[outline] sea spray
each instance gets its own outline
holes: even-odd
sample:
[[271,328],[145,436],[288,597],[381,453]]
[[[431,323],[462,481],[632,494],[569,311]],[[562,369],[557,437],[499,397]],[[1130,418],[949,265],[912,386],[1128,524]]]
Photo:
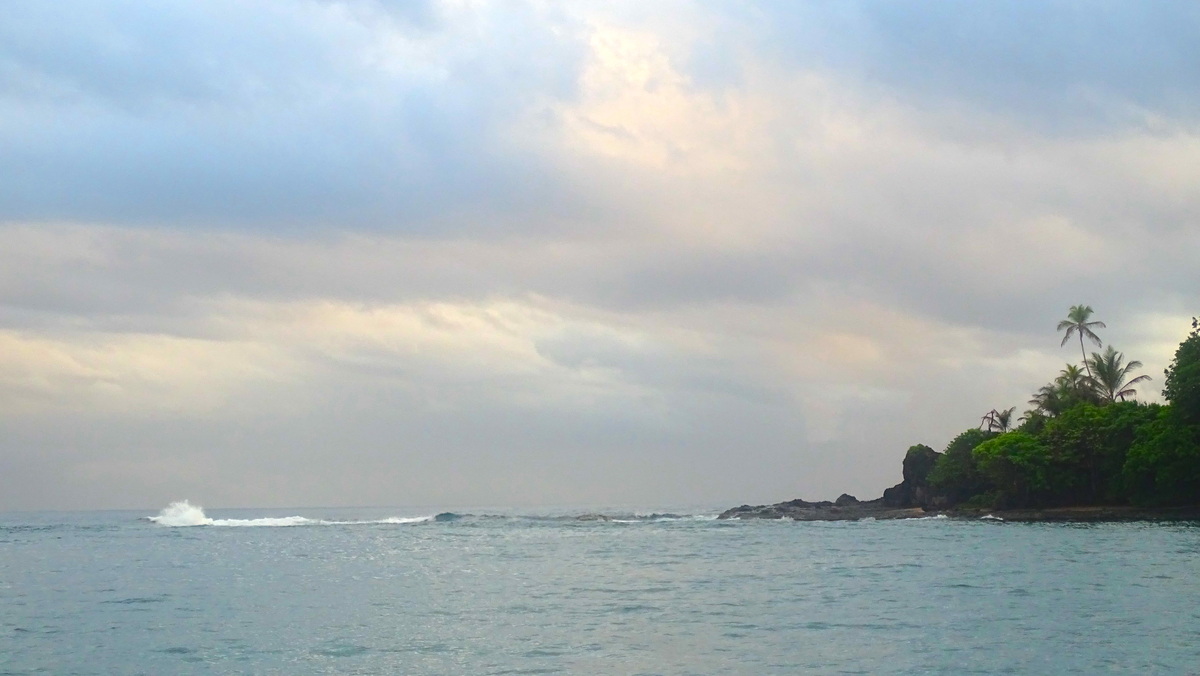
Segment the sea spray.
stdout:
[[203,508],[197,505],[193,505],[186,500],[172,502],[169,506],[160,511],[159,515],[148,517],[150,521],[161,525],[174,527],[208,525],[212,525],[213,520],[205,515]]
[[225,527],[277,527],[319,525],[415,524],[433,521],[435,516],[405,517],[391,517],[375,520],[345,521],[335,521],[315,519],[299,516],[269,517],[246,519],[214,519],[207,516],[201,506],[192,504],[187,500],[173,502],[156,516],[147,517],[148,520],[157,524],[170,527],[210,526]]

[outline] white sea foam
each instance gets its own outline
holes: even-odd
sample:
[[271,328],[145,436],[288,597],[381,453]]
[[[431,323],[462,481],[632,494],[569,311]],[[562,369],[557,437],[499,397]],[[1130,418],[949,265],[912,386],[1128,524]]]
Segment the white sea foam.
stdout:
[[434,520],[434,516],[408,517],[391,517],[375,520],[337,521],[314,519],[300,516],[268,517],[249,519],[214,519],[207,516],[201,506],[192,504],[186,500],[173,502],[156,516],[146,517],[151,521],[160,525],[174,527],[205,526],[232,527],[282,527],[316,525],[406,524],[420,523]]
[[419,517],[391,517],[379,520],[371,521],[349,522],[337,522],[350,524],[363,523],[394,524],[407,524],[428,522],[434,520],[435,516],[421,516]]
[[213,525],[213,520],[204,514],[202,507],[193,505],[187,500],[173,502],[156,516],[147,517],[151,521],[161,525],[177,527],[188,526]]
[[289,517],[245,519],[210,519],[208,525],[232,527],[277,527],[311,525],[318,525],[325,522],[298,516],[289,516]]

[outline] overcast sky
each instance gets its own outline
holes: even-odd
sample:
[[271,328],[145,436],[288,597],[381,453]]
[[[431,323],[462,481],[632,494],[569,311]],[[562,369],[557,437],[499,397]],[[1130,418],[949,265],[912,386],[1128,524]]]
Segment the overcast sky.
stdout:
[[1078,354],[1054,329],[1074,303],[1094,306],[1104,340],[1145,365],[1144,399],[1158,401],[1163,371],[1200,307],[1200,6],[1192,2],[622,2],[302,0],[66,1],[0,4],[0,509],[156,508],[183,497],[208,506],[666,504],[721,505],[876,495],[899,479],[904,449],[917,442],[940,448],[992,408],[1025,407],[1027,399]]

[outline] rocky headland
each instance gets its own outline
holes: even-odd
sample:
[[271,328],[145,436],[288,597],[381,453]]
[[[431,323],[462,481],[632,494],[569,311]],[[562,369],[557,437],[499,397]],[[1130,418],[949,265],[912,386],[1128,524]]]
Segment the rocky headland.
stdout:
[[939,454],[923,449],[916,449],[905,457],[903,465],[903,481],[885,490],[883,496],[872,500],[860,501],[851,495],[843,494],[836,500],[811,502],[799,499],[768,505],[744,505],[725,510],[718,519],[756,519],[808,521],[844,521],[870,518],[880,520],[920,518],[942,515],[953,518],[976,519],[987,517],[1008,522],[1075,522],[1084,523],[1109,522],[1200,521],[1200,506],[1161,508],[1150,508],[1125,505],[1073,506],[1015,509],[991,509],[951,506],[946,496],[937,495],[926,479]]

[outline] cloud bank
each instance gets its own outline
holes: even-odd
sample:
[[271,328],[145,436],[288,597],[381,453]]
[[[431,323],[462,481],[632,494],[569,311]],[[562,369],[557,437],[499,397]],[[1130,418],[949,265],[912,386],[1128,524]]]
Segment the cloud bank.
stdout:
[[0,15],[0,509],[151,507],[185,496],[213,505],[715,504],[876,494],[895,480],[904,448],[919,442],[939,447],[989,409],[1020,405],[1074,356],[1052,330],[1071,304],[1090,303],[1110,328],[1102,335],[1158,379],[1197,310],[1200,192],[1199,60],[1190,28],[1200,19],[1191,3],[1002,4],[731,3],[347,2],[295,1],[170,5],[136,2],[9,5]]

